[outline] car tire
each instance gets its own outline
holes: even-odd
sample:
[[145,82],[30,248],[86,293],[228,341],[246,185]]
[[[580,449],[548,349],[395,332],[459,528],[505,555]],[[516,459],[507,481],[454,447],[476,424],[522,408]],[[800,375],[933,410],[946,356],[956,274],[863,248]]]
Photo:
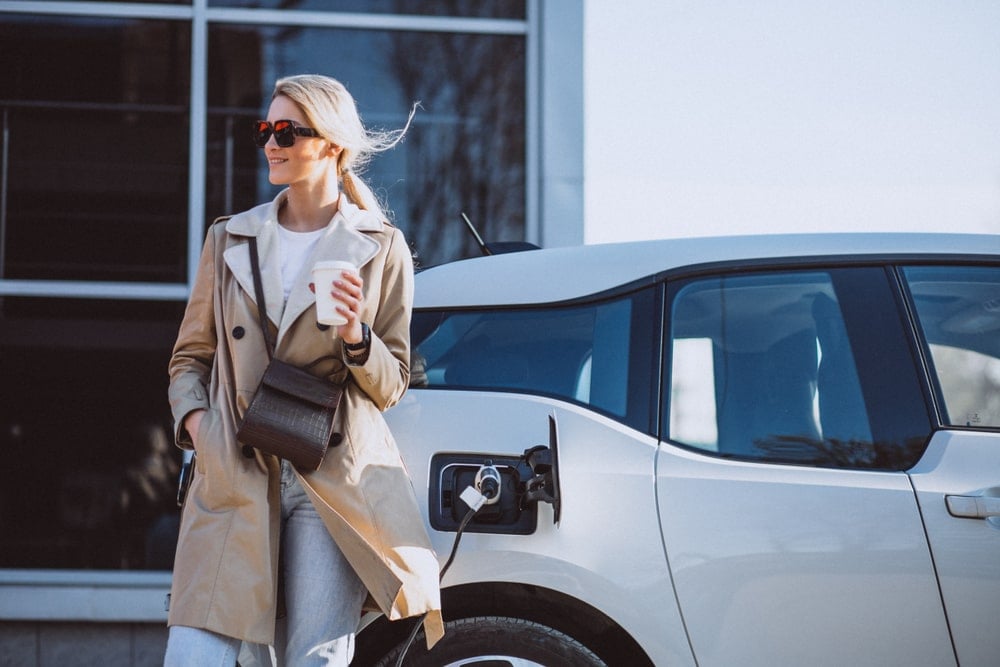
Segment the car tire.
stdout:
[[[427,649],[421,632],[408,650],[403,663],[405,667],[450,667],[482,665],[486,667],[605,667],[605,662],[575,639],[550,627],[524,619],[494,616],[460,618],[445,624],[445,635],[431,651]],[[399,645],[377,663],[377,667],[394,667],[403,646]]]

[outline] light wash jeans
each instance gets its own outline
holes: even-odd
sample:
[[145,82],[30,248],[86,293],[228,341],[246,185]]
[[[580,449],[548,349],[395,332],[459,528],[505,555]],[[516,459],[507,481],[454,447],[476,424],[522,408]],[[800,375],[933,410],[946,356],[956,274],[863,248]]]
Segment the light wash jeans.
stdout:
[[366,589],[334,542],[287,462],[283,462],[281,472],[281,562],[287,617],[277,620],[275,647],[248,645],[241,648],[241,641],[202,629],[177,626],[170,627],[164,667],[189,667],[193,665],[212,667],[234,667],[238,656],[243,667],[251,665],[273,666],[277,655],[277,667],[348,666],[354,654],[354,634],[360,619]]

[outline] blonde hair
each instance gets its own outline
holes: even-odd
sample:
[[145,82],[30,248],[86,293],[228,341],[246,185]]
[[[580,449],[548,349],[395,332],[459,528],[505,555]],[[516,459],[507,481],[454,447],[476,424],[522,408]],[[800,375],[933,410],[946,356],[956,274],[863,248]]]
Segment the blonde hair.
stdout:
[[303,112],[310,124],[323,137],[342,149],[337,160],[337,174],[344,192],[352,202],[361,208],[375,213],[385,220],[389,218],[381,203],[360,175],[368,165],[375,154],[395,147],[404,137],[410,126],[418,104],[413,104],[403,129],[384,131],[366,129],[361,121],[354,99],[343,84],[329,76],[305,74],[281,78],[275,84],[272,97],[285,96],[294,102]]

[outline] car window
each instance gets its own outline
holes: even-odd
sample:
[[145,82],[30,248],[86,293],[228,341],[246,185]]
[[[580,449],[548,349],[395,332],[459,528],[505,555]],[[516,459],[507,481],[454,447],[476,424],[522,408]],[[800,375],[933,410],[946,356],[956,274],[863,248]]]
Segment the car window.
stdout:
[[452,388],[523,392],[553,396],[587,405],[644,430],[649,430],[656,357],[654,346],[659,334],[652,289],[630,295],[583,305],[556,305],[496,309],[418,310],[413,315],[411,387]]
[[903,273],[928,353],[940,396],[939,401],[944,423],[954,426],[1000,428],[1000,269],[991,267],[933,267],[904,267]]
[[686,281],[674,294],[670,314],[669,356],[668,437],[674,442],[719,455],[746,459],[850,467],[874,467],[878,456],[851,343],[832,278],[827,272],[812,271],[739,275]]

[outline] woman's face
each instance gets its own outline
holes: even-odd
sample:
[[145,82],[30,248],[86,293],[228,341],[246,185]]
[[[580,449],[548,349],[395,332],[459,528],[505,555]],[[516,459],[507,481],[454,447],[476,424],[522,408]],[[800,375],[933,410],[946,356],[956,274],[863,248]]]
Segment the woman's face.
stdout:
[[[294,144],[289,147],[280,147],[272,134],[263,149],[268,162],[270,183],[274,185],[309,185],[325,181],[330,169],[334,168],[337,155],[340,149],[323,138],[300,136],[296,135]],[[309,127],[306,117],[292,100],[284,96],[278,96],[272,100],[266,119],[272,123],[278,120],[291,120],[296,126]]]

